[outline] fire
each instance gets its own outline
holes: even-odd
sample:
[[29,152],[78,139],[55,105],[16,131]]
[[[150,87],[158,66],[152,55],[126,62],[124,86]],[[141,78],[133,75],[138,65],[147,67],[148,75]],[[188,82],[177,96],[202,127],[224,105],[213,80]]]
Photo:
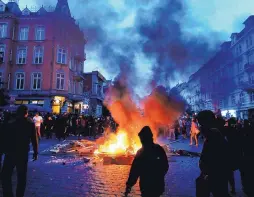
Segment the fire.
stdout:
[[134,154],[140,149],[141,145],[141,144],[138,139],[131,139],[127,132],[123,130],[119,130],[115,135],[114,133],[109,135],[107,140],[101,145],[98,146],[100,147],[96,150],[95,150],[94,154],[108,154],[113,155],[130,154]]

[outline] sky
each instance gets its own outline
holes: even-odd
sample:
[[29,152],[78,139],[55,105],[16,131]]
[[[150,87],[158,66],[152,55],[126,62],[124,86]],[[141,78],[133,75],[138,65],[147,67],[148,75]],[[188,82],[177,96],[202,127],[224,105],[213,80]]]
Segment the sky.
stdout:
[[[82,29],[88,42],[86,47],[87,59],[85,63],[85,73],[94,70],[99,70],[106,78],[111,79],[126,76],[130,84],[141,95],[148,93],[151,83],[154,82],[158,85],[163,84],[171,87],[178,83],[186,81],[190,75],[196,71],[215,53],[222,42],[229,40],[230,36],[232,32],[239,32],[243,27],[242,23],[248,16],[254,14],[254,4],[253,0],[172,0],[69,0],[70,9],[75,19],[79,22]],[[56,5],[57,0],[19,0],[20,7],[40,5]]]

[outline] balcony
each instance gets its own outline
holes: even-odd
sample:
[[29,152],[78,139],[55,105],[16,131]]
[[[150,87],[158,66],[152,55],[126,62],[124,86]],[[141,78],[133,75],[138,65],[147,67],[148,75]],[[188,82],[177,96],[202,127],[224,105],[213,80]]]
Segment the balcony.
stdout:
[[83,72],[79,71],[73,71],[73,78],[74,80],[79,82],[83,80],[84,80]]
[[254,63],[246,63],[244,66],[244,70],[247,71],[254,71]]
[[253,84],[249,81],[241,81],[240,83],[239,81],[238,87],[243,90],[248,91],[253,91],[254,89],[254,84]]

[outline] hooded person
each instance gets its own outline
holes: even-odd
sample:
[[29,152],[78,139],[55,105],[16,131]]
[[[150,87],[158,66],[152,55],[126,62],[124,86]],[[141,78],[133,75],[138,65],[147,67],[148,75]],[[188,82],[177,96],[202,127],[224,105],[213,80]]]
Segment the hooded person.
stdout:
[[142,144],[142,148],[138,151],[132,164],[128,180],[126,184],[126,188],[125,197],[130,193],[131,189],[136,183],[139,177],[140,179],[140,189],[142,197],[147,197],[149,196],[158,197],[164,193],[165,187],[165,182],[164,178],[168,170],[168,161],[167,156],[163,148],[159,145],[153,142],[153,135],[151,130],[149,126],[145,126],[139,133],[139,137]]

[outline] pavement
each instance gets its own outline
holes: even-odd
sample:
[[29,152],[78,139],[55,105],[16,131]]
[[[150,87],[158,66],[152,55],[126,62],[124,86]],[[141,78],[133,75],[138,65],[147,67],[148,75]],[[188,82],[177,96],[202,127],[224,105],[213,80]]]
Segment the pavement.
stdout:
[[[25,197],[112,197],[122,197],[125,190],[125,184],[128,177],[130,166],[112,165],[104,165],[99,162],[91,162],[84,164],[83,158],[72,156],[74,157],[59,157],[43,155],[39,155],[39,160],[35,162],[29,161],[27,187]],[[174,156],[169,156],[169,170],[165,178],[166,180],[166,189],[164,197],[195,197],[195,180],[199,175],[200,171],[198,167],[198,157]],[[181,140],[175,141],[163,140],[171,149],[182,149],[195,152],[201,152],[202,148],[202,142],[199,147],[193,146],[189,146],[189,140],[179,139]],[[40,151],[44,150],[60,141],[54,140],[44,140],[46,139],[40,141]],[[241,193],[241,188],[239,172],[235,172],[237,197],[241,197],[245,196]],[[140,196],[139,188],[137,183],[132,190],[130,197]],[[17,179],[13,178],[13,182],[15,185]],[[0,197],[2,194],[1,187],[0,189]]]

